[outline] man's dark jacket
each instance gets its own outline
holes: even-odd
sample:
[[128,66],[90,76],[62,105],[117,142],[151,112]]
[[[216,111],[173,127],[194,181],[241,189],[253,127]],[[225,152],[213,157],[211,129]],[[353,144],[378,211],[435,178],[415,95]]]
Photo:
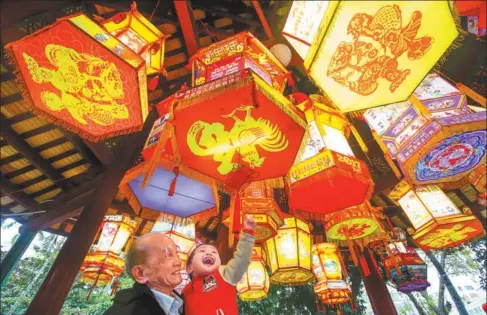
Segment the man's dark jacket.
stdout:
[[[158,302],[149,287],[143,284],[135,283],[132,288],[120,290],[115,296],[113,305],[105,311],[104,315],[167,315]],[[179,296],[175,291],[174,294]]]

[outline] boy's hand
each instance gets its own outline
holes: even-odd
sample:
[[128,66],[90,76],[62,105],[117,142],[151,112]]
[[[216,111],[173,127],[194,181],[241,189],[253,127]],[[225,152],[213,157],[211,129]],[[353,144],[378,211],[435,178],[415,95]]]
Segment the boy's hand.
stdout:
[[243,229],[254,230],[256,226],[256,223],[253,217],[248,215],[247,214],[244,218],[243,223]]

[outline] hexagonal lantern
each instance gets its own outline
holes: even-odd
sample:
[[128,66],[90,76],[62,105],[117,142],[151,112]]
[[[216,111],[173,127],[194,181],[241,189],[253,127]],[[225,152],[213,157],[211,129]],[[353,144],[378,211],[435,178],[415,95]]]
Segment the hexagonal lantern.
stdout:
[[257,301],[266,298],[270,288],[270,284],[269,275],[266,268],[266,254],[264,250],[261,246],[254,246],[252,253],[250,264],[247,271],[237,285],[236,288],[239,294],[239,298],[243,301]]
[[369,125],[384,144],[391,156],[397,160],[407,180],[416,185],[459,181],[478,166],[485,163],[486,153],[487,131],[485,130],[486,110],[474,110],[468,106],[466,96],[446,81],[436,74],[429,74],[408,101],[367,110],[364,116]]
[[[311,95],[309,99],[301,103],[298,107],[304,111],[308,125],[310,136],[303,153],[297,157],[295,163],[286,177],[291,213],[298,213],[304,218],[321,220],[325,214],[362,203],[370,198],[375,188],[371,176],[365,163],[355,158],[347,140],[350,133],[350,122],[336,109],[332,108],[324,97],[319,95]],[[315,202],[319,199],[323,199],[327,202]]]
[[[264,181],[250,183],[240,194],[240,213],[239,218],[241,223],[246,215],[249,215],[253,217],[257,224],[254,233],[256,243],[260,243],[265,241],[277,234],[277,229],[283,225],[282,213],[273,197],[272,188],[267,186]],[[226,209],[223,214],[223,223],[228,226],[230,225],[231,217],[231,209]],[[232,196],[230,207],[235,207],[236,197]],[[238,237],[238,234],[234,236]]]
[[318,88],[328,95],[343,113],[403,101],[407,99],[425,76],[434,66],[458,35],[448,1],[424,1],[420,2],[396,1],[294,1],[282,33],[303,59],[305,69]]
[[308,283],[314,278],[311,269],[311,250],[312,246],[311,233],[309,225],[300,219],[293,217],[288,217],[284,219],[284,225],[279,228],[276,236],[270,239],[265,242],[265,247],[268,257],[267,261],[271,272],[271,282],[274,283],[290,285],[300,285]]
[[486,197],[487,191],[486,192],[487,185],[486,181],[487,177],[487,167],[485,164],[478,167],[468,175],[468,181],[474,186],[478,193],[477,196],[477,202],[482,205],[487,205],[487,195]]
[[475,216],[463,214],[439,187],[435,185],[431,185],[419,187],[411,187],[404,179],[389,193],[389,197],[394,201],[399,204],[408,217],[415,230],[411,237],[420,248],[424,250],[448,248],[452,248],[469,241],[481,237],[485,234],[482,224]]

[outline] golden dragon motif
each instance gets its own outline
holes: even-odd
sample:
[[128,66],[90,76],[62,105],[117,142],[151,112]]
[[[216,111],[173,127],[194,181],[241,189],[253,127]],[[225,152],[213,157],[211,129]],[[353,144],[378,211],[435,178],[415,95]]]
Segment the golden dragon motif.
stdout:
[[[198,156],[213,156],[214,161],[221,162],[217,169],[220,174],[225,175],[240,168],[241,164],[233,162],[234,155],[238,152],[244,161],[253,169],[263,166],[266,157],[261,157],[256,147],[269,152],[279,152],[285,150],[288,145],[288,140],[276,124],[273,126],[271,122],[265,119],[261,118],[256,119],[251,116],[251,110],[255,107],[243,105],[237,108],[231,113],[227,115],[222,115],[221,117],[234,119],[235,123],[230,131],[226,131],[224,125],[218,122],[211,124],[200,120],[193,123],[188,132],[187,137],[187,143],[192,153]],[[246,114],[243,120],[236,116],[237,111],[244,111]]]
[[50,91],[41,91],[41,99],[48,108],[54,111],[67,110],[75,120],[82,124],[87,124],[86,117],[100,126],[112,125],[116,119],[126,119],[130,116],[126,104],[120,103],[124,98],[124,93],[119,71],[114,64],[84,53],[79,53],[73,49],[58,45],[50,44],[45,47],[45,53],[48,60],[56,69],[51,69],[39,66],[35,59],[23,52],[23,56],[33,81],[37,83],[48,83],[58,90],[60,94]]

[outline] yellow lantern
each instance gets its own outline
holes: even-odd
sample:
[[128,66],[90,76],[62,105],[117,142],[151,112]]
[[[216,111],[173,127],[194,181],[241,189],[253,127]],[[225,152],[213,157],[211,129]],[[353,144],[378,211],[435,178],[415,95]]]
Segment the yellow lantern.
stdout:
[[196,238],[195,225],[191,220],[172,215],[170,214],[162,213],[154,225],[151,231],[165,234],[171,238],[175,243],[177,247],[179,256],[183,263],[181,269],[185,270],[189,254],[196,247]]
[[409,97],[415,88],[451,45],[458,33],[447,1],[423,1],[419,2],[403,1],[294,1],[282,33],[304,60],[304,66],[317,87],[327,94],[343,113],[402,101]]
[[352,293],[349,285],[344,280],[343,274],[347,274],[340,254],[338,246],[330,243],[321,243],[313,245],[313,261],[312,259],[313,272],[318,282],[314,287],[315,293],[321,298],[322,302],[326,304],[337,305],[347,303],[351,300],[351,295]]
[[165,46],[165,39],[169,36],[164,34],[138,11],[136,6],[136,2],[134,1],[129,12],[124,12],[114,15],[113,17],[102,22],[102,24],[107,31],[128,47],[135,53],[145,60],[146,63],[147,75],[164,72],[163,66]]
[[309,225],[298,218],[292,217],[284,218],[284,225],[278,231],[276,236],[266,241],[266,250],[268,257],[268,263],[271,273],[271,282],[280,284],[295,285],[305,284],[312,281],[313,275],[311,271],[311,245],[312,245]]
[[438,186],[432,185],[412,188],[404,179],[394,189],[388,196],[400,205],[408,217],[415,230],[416,230],[412,236],[418,246],[425,250],[447,248],[455,247],[472,239],[477,238],[485,234],[481,223],[475,216],[463,214]]
[[252,254],[250,264],[247,271],[237,285],[237,290],[242,301],[257,301],[266,298],[270,287],[270,282],[268,273],[266,269],[266,254],[261,246],[254,246]]
[[[258,243],[263,242],[277,234],[277,230],[283,223],[282,214],[277,203],[276,202],[273,197],[272,187],[267,186],[264,181],[258,181],[250,183],[240,194],[240,223],[242,223],[244,217],[247,215],[251,216],[256,222],[256,227],[254,232],[255,240]],[[223,222],[226,226],[230,226],[231,216],[231,208],[223,212],[224,221]],[[232,198],[230,207],[235,207],[235,197]]]
[[103,286],[109,284],[113,278],[121,275],[124,269],[125,263],[123,259],[118,257],[130,236],[134,233],[138,223],[125,215],[109,215],[104,218],[98,243],[95,251],[87,255],[82,265],[81,270],[82,273],[80,281],[90,284],[94,286],[99,285]]

